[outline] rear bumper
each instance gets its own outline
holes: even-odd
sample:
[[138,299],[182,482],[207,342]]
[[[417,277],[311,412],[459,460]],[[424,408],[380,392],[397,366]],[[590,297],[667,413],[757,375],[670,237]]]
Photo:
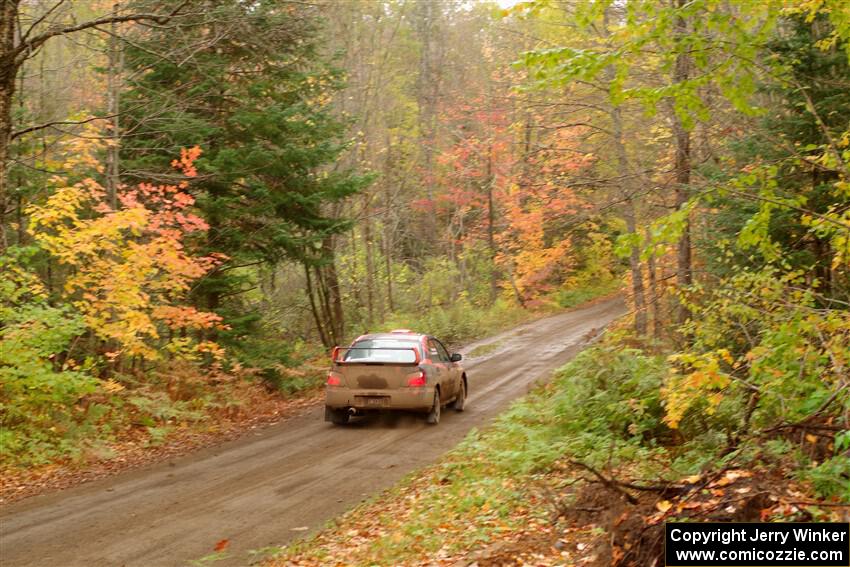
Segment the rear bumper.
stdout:
[[[333,409],[353,408],[359,410],[412,410],[425,411],[430,410],[433,404],[435,389],[433,385],[424,387],[383,390],[354,389],[342,387],[326,387],[326,406]],[[373,398],[379,396],[388,398],[385,404],[377,405],[370,404],[365,401],[369,398]]]

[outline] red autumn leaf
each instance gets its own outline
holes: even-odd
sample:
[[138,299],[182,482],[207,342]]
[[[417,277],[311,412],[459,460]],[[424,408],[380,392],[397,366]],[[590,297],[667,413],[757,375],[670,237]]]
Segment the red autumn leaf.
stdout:
[[214,550],[216,552],[221,552],[227,549],[229,545],[229,539],[222,539],[215,545]]

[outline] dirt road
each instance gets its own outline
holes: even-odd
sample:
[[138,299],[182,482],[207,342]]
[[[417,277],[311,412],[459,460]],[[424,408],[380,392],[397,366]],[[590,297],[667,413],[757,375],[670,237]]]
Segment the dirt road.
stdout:
[[465,359],[470,385],[467,409],[464,413],[444,412],[442,422],[435,428],[412,416],[388,416],[359,422],[340,429],[324,422],[321,408],[236,441],[164,463],[59,492],[32,498],[5,507],[0,514],[0,566],[136,566],[153,567],[181,565],[210,554],[217,541],[230,539],[230,558],[212,565],[247,565],[260,556],[249,552],[277,546],[308,533],[361,500],[389,486],[414,469],[428,463],[460,441],[469,429],[483,424],[528,390],[530,385],[573,357],[589,336],[626,311],[621,299],[614,299],[530,323],[464,348],[465,355],[483,345],[492,345],[486,355]]

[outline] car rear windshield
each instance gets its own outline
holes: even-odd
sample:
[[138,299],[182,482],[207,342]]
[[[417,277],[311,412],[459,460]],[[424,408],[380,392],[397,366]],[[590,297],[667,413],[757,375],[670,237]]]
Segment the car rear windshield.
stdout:
[[365,339],[354,343],[344,354],[343,361],[350,362],[404,363],[412,363],[416,361],[416,355],[412,349],[420,350],[418,342],[410,340],[384,339]]

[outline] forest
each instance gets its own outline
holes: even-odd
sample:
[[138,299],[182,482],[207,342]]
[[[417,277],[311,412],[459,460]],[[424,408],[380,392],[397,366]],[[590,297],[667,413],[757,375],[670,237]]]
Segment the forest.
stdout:
[[[0,445],[3,484],[75,469],[241,424],[322,390],[330,350],[365,332],[404,327],[435,334],[454,346],[612,294],[624,296],[630,311],[545,387],[501,418],[486,449],[508,459],[499,473],[517,478],[568,463],[632,504],[661,485],[663,514],[694,484],[713,482],[732,469],[798,486],[802,500],[824,504],[815,512],[763,503],[758,508],[786,518],[830,518],[850,496],[850,4],[842,0],[86,0],[1,0],[0,21]],[[647,564],[644,540],[608,550],[622,564]]]

